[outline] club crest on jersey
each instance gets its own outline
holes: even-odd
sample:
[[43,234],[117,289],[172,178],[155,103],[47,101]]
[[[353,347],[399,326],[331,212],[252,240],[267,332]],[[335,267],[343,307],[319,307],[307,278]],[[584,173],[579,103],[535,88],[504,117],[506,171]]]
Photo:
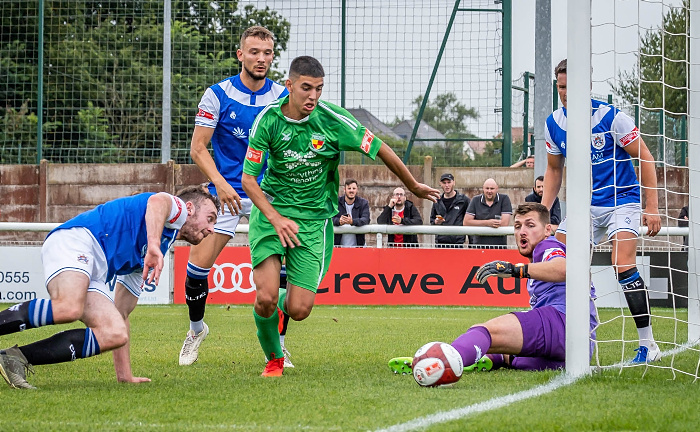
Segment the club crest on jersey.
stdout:
[[88,263],[89,265],[89,260],[87,256],[83,254],[82,254],[77,257],[77,259],[78,261],[87,265]]
[[600,150],[604,147],[605,143],[604,134],[597,134],[593,136],[592,141],[592,145],[596,150]]
[[312,134],[311,139],[310,145],[310,149],[314,151],[320,151],[324,148],[325,140],[326,139],[324,135],[320,134]]
[[237,119],[236,118],[236,114],[235,111],[231,111],[230,115],[228,116],[233,120]]

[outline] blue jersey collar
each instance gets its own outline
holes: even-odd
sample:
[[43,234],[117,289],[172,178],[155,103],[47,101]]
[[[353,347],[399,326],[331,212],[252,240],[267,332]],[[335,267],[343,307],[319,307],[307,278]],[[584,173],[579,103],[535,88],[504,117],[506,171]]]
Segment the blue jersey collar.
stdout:
[[248,88],[243,84],[239,74],[232,77],[231,82],[236,89],[246,94],[253,95],[259,95],[267,93],[271,88],[272,82],[269,78],[265,78],[265,83],[263,87],[259,90],[254,92]]

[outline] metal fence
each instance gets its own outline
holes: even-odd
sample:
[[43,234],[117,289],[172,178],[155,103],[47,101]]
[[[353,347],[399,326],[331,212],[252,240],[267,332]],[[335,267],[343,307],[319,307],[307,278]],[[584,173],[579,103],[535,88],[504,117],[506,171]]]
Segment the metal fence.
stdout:
[[[241,0],[173,1],[3,0],[0,4],[0,101],[0,164],[35,164],[41,157],[56,163],[110,163],[159,162],[170,158],[179,163],[189,163],[189,143],[199,100],[207,87],[240,71],[236,53],[239,36],[245,28],[260,23],[277,36],[276,59],[270,76],[277,81],[284,77],[291,59],[299,55],[317,56],[326,70],[325,99],[350,109],[356,115],[382,124],[371,128],[396,148],[401,157],[405,154],[426,89],[431,88],[422,118],[445,141],[420,141],[423,135],[415,135],[411,163],[421,162],[425,154],[434,155],[434,165],[470,165],[470,145],[449,140],[462,136],[477,140],[476,146],[493,142],[500,151],[503,129],[510,120],[510,91],[502,92],[504,82],[511,83],[509,58],[510,26],[505,11],[510,11],[510,1],[476,0],[356,0],[249,1]],[[346,163],[363,163],[356,155],[347,155]],[[461,107],[470,113],[459,117]]]

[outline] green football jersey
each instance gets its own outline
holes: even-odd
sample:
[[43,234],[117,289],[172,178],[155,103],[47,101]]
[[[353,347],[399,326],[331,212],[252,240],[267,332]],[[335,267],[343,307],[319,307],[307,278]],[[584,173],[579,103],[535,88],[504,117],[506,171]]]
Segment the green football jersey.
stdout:
[[310,115],[300,121],[285,117],[281,110],[282,105],[288,103],[288,95],[265,107],[256,117],[249,135],[249,145],[243,170],[245,174],[259,176],[267,156],[267,166],[261,186],[274,208],[283,216],[302,219],[326,219],[334,216],[338,213],[339,169],[340,151],[359,151],[374,160],[383,142],[362,125],[345,109],[321,100]]

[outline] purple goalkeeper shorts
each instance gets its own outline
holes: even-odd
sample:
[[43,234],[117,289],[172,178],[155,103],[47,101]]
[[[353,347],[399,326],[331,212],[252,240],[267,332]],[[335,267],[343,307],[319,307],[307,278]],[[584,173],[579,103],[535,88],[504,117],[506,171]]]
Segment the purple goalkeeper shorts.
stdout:
[[517,317],[521,324],[523,335],[523,347],[518,357],[542,357],[563,362],[565,361],[566,332],[565,327],[566,317],[564,313],[560,312],[552,306],[544,306],[525,312],[511,312]]

